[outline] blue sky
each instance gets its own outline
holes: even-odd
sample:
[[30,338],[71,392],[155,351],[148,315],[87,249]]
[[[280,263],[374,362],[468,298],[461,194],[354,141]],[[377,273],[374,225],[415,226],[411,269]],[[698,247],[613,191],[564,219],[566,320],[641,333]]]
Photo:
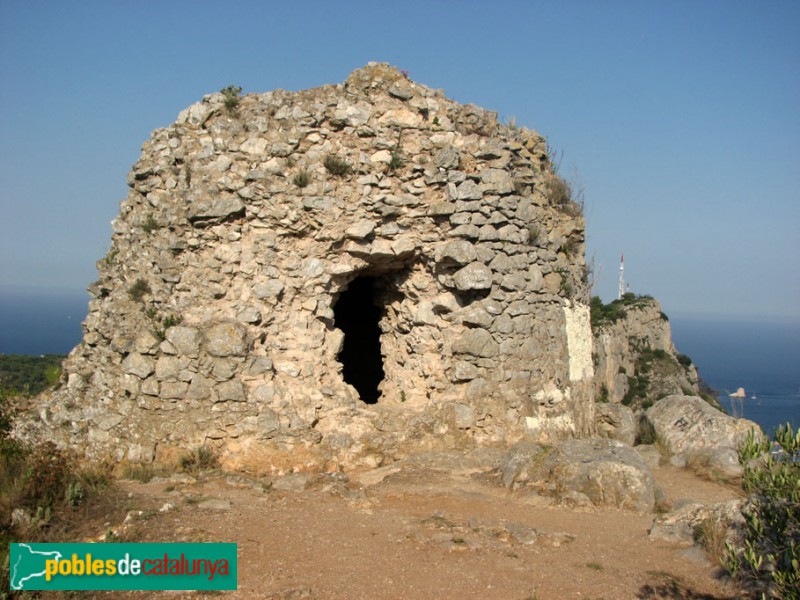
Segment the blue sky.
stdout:
[[0,5],[0,295],[27,291],[43,295],[80,294],[96,277],[95,262],[106,253],[111,237],[110,224],[127,192],[126,175],[152,130],[169,125],[183,108],[232,83],[256,93],[278,88],[294,90],[343,81],[351,71],[375,59],[409,70],[412,79],[444,91],[455,100],[482,105],[542,133],[563,153],[562,174],[577,180],[585,193],[589,257],[600,275],[594,292],[609,301],[616,295],[619,253],[624,252],[631,291],[655,295],[668,313],[800,320],[800,1],[576,1],[278,2],[1,0]]

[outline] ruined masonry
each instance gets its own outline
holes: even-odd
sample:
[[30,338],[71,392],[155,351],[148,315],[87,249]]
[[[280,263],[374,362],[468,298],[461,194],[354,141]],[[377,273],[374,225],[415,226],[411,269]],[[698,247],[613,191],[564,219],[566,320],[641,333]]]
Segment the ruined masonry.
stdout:
[[114,221],[111,251],[99,262],[82,341],[65,362],[66,386],[38,400],[38,414],[27,425],[29,432],[81,450],[90,458],[138,461],[168,460],[202,445],[213,447],[225,466],[260,471],[379,466],[409,453],[431,449],[510,444],[525,438],[544,442],[587,435],[592,426],[593,368],[582,216],[552,168],[544,139],[533,131],[499,124],[496,113],[450,100],[386,65],[370,63],[342,83],[298,92],[278,91],[240,96],[212,94],[180,113],[174,125],[155,131],[128,177],[130,191]]

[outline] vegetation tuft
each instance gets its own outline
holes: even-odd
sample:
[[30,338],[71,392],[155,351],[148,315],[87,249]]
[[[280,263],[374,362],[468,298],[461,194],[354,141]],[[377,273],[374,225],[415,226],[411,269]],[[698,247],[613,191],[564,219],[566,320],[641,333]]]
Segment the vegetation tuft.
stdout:
[[308,186],[311,180],[309,174],[306,170],[302,170],[296,173],[292,179],[293,184],[302,189]]
[[393,173],[400,169],[404,166],[406,162],[399,150],[394,150],[391,154],[391,158],[388,164],[388,172]]
[[160,226],[157,220],[151,215],[147,218],[145,222],[142,226],[143,231],[147,234],[150,234],[157,230]]
[[237,110],[240,103],[240,95],[242,91],[242,87],[230,85],[220,90],[224,98],[224,105],[229,113],[233,113]]
[[327,171],[334,176],[343,177],[351,173],[352,167],[348,162],[333,155],[329,155],[324,158],[323,164]]
[[201,446],[179,458],[179,466],[184,472],[195,473],[205,470],[215,468],[219,465],[217,457],[213,450],[205,446]]
[[142,278],[138,278],[128,289],[128,294],[131,299],[135,301],[140,301],[148,294],[152,291],[148,283]]

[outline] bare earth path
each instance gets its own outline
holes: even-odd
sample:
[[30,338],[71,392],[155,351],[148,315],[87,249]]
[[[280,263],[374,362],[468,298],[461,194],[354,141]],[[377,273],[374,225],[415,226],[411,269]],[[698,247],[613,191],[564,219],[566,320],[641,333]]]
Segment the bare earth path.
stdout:
[[[718,578],[720,572],[697,552],[646,538],[654,516],[612,510],[574,509],[541,505],[543,499],[503,489],[487,469],[461,468],[456,463],[443,470],[418,462],[399,467],[390,467],[348,478],[336,474],[313,478],[297,474],[276,482],[272,489],[262,481],[210,472],[193,482],[182,476],[147,483],[122,482],[128,506],[145,512],[119,532],[121,537],[133,541],[226,541],[239,543],[239,590],[229,595],[238,598],[390,599],[401,598],[549,599],[580,598],[608,600],[634,598],[717,599],[735,598],[735,592]],[[672,501],[683,499],[712,502],[735,497],[736,489],[698,479],[687,471],[664,467],[656,470],[656,477]],[[172,597],[201,598],[203,593],[171,593]]]

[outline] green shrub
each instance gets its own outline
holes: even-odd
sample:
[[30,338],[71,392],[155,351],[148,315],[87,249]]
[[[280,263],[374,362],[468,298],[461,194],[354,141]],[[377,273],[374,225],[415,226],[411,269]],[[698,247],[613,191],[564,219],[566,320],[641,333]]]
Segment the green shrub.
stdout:
[[691,366],[692,364],[692,359],[688,356],[684,354],[678,353],[677,355],[677,359],[680,364],[684,367],[687,368]]
[[756,440],[752,433],[739,450],[739,460],[745,469],[741,486],[750,496],[742,512],[746,522],[742,544],[738,547],[728,542],[724,565],[733,578],[748,590],[767,598],[800,599],[800,500],[800,430],[794,432],[790,424],[779,427],[774,436],[779,452],[772,455],[773,442]]
[[626,317],[626,312],[621,302],[615,301],[605,305],[598,296],[592,296],[590,303],[590,313],[591,325],[593,329],[603,325],[613,323]]
[[224,106],[230,113],[235,112],[239,105],[240,101],[240,95],[242,91],[242,88],[234,85],[230,85],[220,90],[220,91],[224,97]]
[[329,155],[324,158],[323,164],[327,171],[334,176],[344,177],[350,173],[352,168],[351,165],[344,160],[333,155]]
[[131,299],[135,301],[141,301],[145,295],[150,294],[152,290],[147,282],[143,278],[138,278],[128,289],[128,294]]
[[402,155],[397,149],[391,153],[391,158],[388,164],[388,172],[393,173],[405,165],[405,160]]

